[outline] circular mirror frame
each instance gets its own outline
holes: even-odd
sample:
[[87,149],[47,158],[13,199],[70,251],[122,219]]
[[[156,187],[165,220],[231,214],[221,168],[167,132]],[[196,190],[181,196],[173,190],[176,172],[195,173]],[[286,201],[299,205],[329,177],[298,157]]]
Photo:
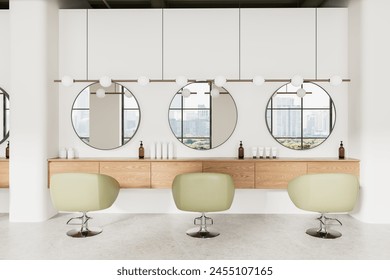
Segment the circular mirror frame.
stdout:
[[[236,128],[238,120],[238,111],[236,103],[232,95],[223,87],[219,87],[222,89],[231,97],[234,107],[236,116],[234,126],[231,132],[227,138],[217,146],[209,148],[210,149],[198,149],[191,147],[187,145],[178,138],[172,128],[170,120],[169,113],[171,109],[172,104],[176,96],[177,95],[181,95],[182,90],[188,86],[189,85],[196,83],[207,83],[210,85],[210,89],[211,87],[211,81],[194,81],[196,82],[191,82],[180,88],[174,95],[171,100],[168,111],[168,121],[171,131],[176,139],[182,144],[187,147],[194,150],[201,151],[208,151],[216,148],[221,146],[228,141],[233,134]],[[213,99],[213,97],[211,97],[211,89],[209,93],[210,94],[210,98]]]
[[[284,147],[296,151],[301,151],[310,150],[320,146],[321,145],[329,138],[333,131],[336,125],[336,117],[337,113],[336,111],[336,107],[331,96],[330,95],[324,88],[317,84],[312,82],[304,82],[303,85],[306,84],[311,84],[316,86],[320,88],[323,92],[327,94],[331,102],[332,108],[329,110],[334,112],[334,118],[332,121],[332,125],[329,133],[326,137],[322,138],[323,140],[322,142],[317,145],[313,147],[308,148],[304,148],[303,141],[303,139],[308,138],[310,139],[312,137],[303,137],[302,133],[304,132],[302,130],[301,133],[301,148],[299,149],[295,149],[291,147],[285,145],[278,140],[273,134],[269,126],[267,115],[268,111],[269,104],[274,96],[278,93],[280,89],[292,83],[289,83],[285,84],[279,87],[278,88],[271,96],[268,101],[266,105],[265,112],[265,121],[267,128],[269,132],[276,142],[277,142]],[[302,106],[301,111],[305,110]],[[304,96],[303,98],[300,99],[304,99]]]
[[[4,143],[9,137],[9,128],[5,135],[0,141],[0,144]],[[0,86],[0,90],[8,100],[8,102],[10,102],[10,98],[8,93],[2,88]],[[9,111],[9,108],[8,109]]]
[[[99,150],[112,150],[117,149],[124,146],[131,141],[134,136],[137,132],[140,126],[141,120],[141,110],[138,101],[133,93],[126,87],[121,84],[113,82],[113,84],[117,84],[121,86],[129,92],[130,92],[136,103],[138,107],[139,115],[139,117],[137,127],[134,132],[130,139],[121,145],[116,147],[110,148],[100,148],[93,146],[86,142],[81,139],[83,138],[79,136],[74,125],[73,118],[73,114],[74,106],[78,98],[84,91],[86,89],[91,86],[95,84],[99,84],[99,82],[95,82],[88,85],[81,90],[77,95],[75,99],[72,104],[70,115],[71,115],[71,119],[72,127],[75,133],[82,143],[83,143],[92,148]],[[125,95],[124,92],[123,95]]]

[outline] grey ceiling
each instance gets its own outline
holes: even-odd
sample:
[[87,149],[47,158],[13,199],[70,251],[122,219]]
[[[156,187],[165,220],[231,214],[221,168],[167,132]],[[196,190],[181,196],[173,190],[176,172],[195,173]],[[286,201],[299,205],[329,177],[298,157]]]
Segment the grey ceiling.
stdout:
[[[104,9],[110,8],[115,9],[153,8],[239,8],[237,7],[246,8],[283,8],[306,7],[347,7],[348,3],[348,0],[226,0],[178,0],[68,0],[66,1],[62,0],[62,4],[63,8],[81,8]],[[0,9],[9,9],[9,0],[0,0]]]

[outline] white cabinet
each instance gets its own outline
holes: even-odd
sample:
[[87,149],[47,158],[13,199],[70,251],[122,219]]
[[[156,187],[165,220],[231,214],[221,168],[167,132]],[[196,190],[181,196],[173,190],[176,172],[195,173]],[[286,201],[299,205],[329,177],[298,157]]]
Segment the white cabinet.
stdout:
[[8,82],[9,82],[10,63],[9,59],[10,55],[10,49],[9,44],[10,46],[9,27],[9,14],[8,10],[0,10],[0,36],[1,40],[0,47],[0,85],[5,91],[9,90]]
[[66,75],[74,78],[75,79],[87,79],[87,10],[60,10],[59,13],[59,78]]
[[212,79],[218,75],[222,75],[228,78],[235,79],[239,78],[239,9],[169,9],[164,11],[164,57],[163,62],[164,68],[164,78],[173,79],[180,75],[195,79]]
[[308,9],[241,9],[241,78],[250,79],[257,75],[261,75],[269,79],[276,78],[290,78],[294,75],[298,74],[306,78],[315,78],[316,50],[315,21],[316,9],[306,8]]
[[121,10],[88,10],[88,70],[90,79],[98,79],[102,76],[106,75],[116,79],[136,79],[140,76],[146,76],[152,79],[161,79],[162,75],[162,10],[158,9],[147,9]]
[[317,40],[318,59],[317,64],[318,78],[327,79],[334,75],[338,75],[344,78],[348,78],[348,8],[327,8],[325,9],[317,9]]

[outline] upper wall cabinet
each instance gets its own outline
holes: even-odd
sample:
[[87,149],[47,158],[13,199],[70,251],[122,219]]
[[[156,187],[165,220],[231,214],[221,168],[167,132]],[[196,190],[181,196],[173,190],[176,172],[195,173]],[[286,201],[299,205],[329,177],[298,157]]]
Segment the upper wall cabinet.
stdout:
[[178,76],[183,75],[191,79],[211,79],[219,75],[234,79],[239,78],[239,9],[169,9],[164,11],[164,78],[173,79]]
[[60,10],[59,15],[59,77],[65,76],[65,75],[73,77],[75,79],[87,79],[87,10]]
[[132,10],[88,10],[88,70],[90,79],[98,79],[102,76],[106,75],[118,79],[136,79],[140,76],[146,76],[151,79],[161,79],[162,75],[162,10],[158,9],[136,9]]
[[322,78],[327,79],[334,75],[338,75],[344,78],[348,78],[348,9],[344,8],[328,8],[324,9],[317,9],[317,45],[318,55],[317,53],[318,60],[317,62],[318,78]]
[[257,75],[261,75],[268,79],[277,78],[290,78],[295,75],[300,75],[306,78],[315,78],[316,44],[315,25],[316,9],[241,9],[241,78],[250,79]]
[[9,43],[10,38],[9,29],[9,14],[8,10],[0,10],[0,46],[0,87],[7,88],[8,88],[9,74],[9,66],[10,68],[9,61],[10,52]]

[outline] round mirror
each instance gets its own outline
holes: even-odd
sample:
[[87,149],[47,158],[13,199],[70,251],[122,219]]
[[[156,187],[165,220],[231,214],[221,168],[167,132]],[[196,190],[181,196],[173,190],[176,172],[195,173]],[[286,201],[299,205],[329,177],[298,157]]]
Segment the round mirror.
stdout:
[[237,121],[237,110],[236,105],[231,95],[223,88],[217,87],[211,82],[195,82],[187,85],[178,91],[172,99],[169,110],[169,121],[172,131],[179,141],[191,148],[201,150],[206,150],[218,147],[228,140],[235,128]]
[[113,83],[109,88],[103,88],[99,83],[95,83],[88,86],[79,93],[73,104],[72,111],[72,121],[73,127],[76,133],[81,140],[88,145],[94,148],[101,149],[115,149],[125,144],[132,139],[138,129],[140,121],[140,111],[138,103],[136,99],[130,91],[125,87],[117,83]]
[[6,91],[1,88],[0,89],[0,134],[0,144],[7,140],[9,136],[9,96]]
[[277,90],[268,101],[266,112],[266,122],[271,135],[282,145],[288,148],[296,150],[304,150],[316,147],[325,141],[332,132],[335,125],[336,113],[333,101],[328,93],[321,87],[316,84],[306,82],[300,87],[294,87],[291,83],[284,85]]

